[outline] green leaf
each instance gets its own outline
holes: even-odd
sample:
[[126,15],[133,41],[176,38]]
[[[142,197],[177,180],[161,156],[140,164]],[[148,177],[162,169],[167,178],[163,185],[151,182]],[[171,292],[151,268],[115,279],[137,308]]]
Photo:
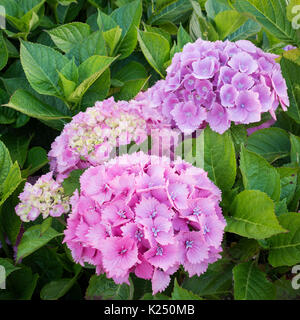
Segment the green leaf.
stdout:
[[219,34],[221,40],[225,39],[227,37],[231,34],[236,31],[246,22],[247,18],[242,15],[238,12],[233,10],[226,10],[228,11],[223,11],[217,14],[214,19],[216,25],[216,29]]
[[5,106],[16,110],[21,112],[31,117],[36,118],[42,120],[60,120],[64,125],[65,121],[62,119],[70,119],[71,117],[65,115],[56,110],[53,106],[47,105],[39,100],[30,93],[24,90],[17,90],[13,95],[10,100]]
[[262,157],[253,152],[249,151],[242,146],[241,150],[240,159],[240,168],[242,175],[243,179],[243,183],[246,190],[259,190],[269,195],[274,201],[278,201],[280,197],[281,186],[280,185],[280,176],[276,169],[273,167]]
[[290,146],[291,146],[287,132],[279,128],[267,128],[256,131],[248,137],[247,145],[247,149],[260,155],[264,158],[271,163],[279,159],[284,158],[288,156],[290,152]]
[[298,106],[300,99],[300,80],[297,75],[300,70],[300,65],[296,62],[300,57],[300,50],[291,50],[297,53],[293,53],[289,51],[284,53],[282,58],[281,58],[280,62],[282,73],[287,85],[290,105],[286,113],[299,124],[300,122],[300,111]]
[[100,276],[94,275],[90,278],[89,285],[86,292],[86,297],[90,300],[100,300],[98,299],[105,300],[131,300],[133,296],[133,285],[129,286],[126,284],[119,285],[115,283],[112,279],[107,279],[104,273]]
[[3,34],[4,33],[0,32],[0,70],[2,70],[6,65],[8,61],[8,52],[5,40],[4,39]]
[[266,279],[266,274],[259,269],[255,266],[255,262],[248,262],[237,265],[233,268],[234,290],[234,298],[237,300],[271,300],[275,299],[275,288],[273,284]]
[[192,292],[179,286],[176,277],[174,283],[174,288],[172,293],[172,297],[171,300],[201,300],[203,299]]
[[114,28],[107,31],[103,32],[103,37],[109,49],[109,56],[113,56],[114,54],[115,49],[121,38],[122,33],[122,29],[118,26]]
[[194,11],[191,17],[190,24],[190,34],[193,39],[196,40],[199,38],[201,38],[205,40],[215,41],[219,39],[219,36],[212,23],[211,24],[203,14],[202,11],[200,4],[196,1],[192,0],[190,0],[191,3],[194,10]]
[[300,261],[300,217],[299,213],[287,213],[279,216],[278,220],[283,227],[289,231],[288,233],[277,235],[272,237],[268,240],[270,247],[269,255],[268,260],[270,264],[274,267],[285,266],[292,266],[298,264]]
[[20,54],[21,62],[27,78],[30,84],[34,90],[41,94],[57,96],[59,97],[62,95],[61,90],[58,85],[58,81],[59,77],[57,71],[62,69],[69,61],[67,58],[57,51],[49,47],[35,43],[28,42],[22,41],[21,44]]
[[89,58],[79,66],[78,70],[79,74],[79,82],[80,84],[75,90],[69,97],[69,101],[78,102],[93,83],[108,69],[110,65],[116,58],[112,58],[103,56],[97,56],[97,55]]
[[291,162],[293,162],[299,164],[300,162],[300,137],[296,136],[292,134],[290,134],[291,150]]
[[156,12],[149,17],[148,24],[152,24],[159,25],[163,24],[167,22],[171,22],[175,24],[182,22],[183,22],[190,16],[192,9],[192,7],[189,1],[185,0],[176,0],[178,1],[173,1],[165,6],[164,6],[157,12]]
[[142,90],[143,90],[147,83],[149,78],[145,79],[140,79],[127,81],[118,93],[115,94],[115,98],[119,100],[124,100],[128,101],[132,99]]
[[214,19],[217,14],[223,11],[229,10],[231,9],[229,5],[228,4],[227,0],[224,1],[220,0],[207,0],[205,3],[205,9],[207,13],[207,15],[210,19]]
[[18,197],[19,194],[23,191],[24,185],[24,179],[19,185],[12,195],[4,202],[0,215],[0,223],[1,227],[5,233],[8,237],[8,238],[13,245],[16,245],[17,240],[20,232],[21,222],[20,218],[16,215],[15,208],[20,201]]
[[69,177],[64,180],[62,184],[62,185],[64,189],[64,194],[67,196],[71,196],[77,188],[79,192],[80,190],[80,178],[84,171],[79,169],[78,170],[74,170],[70,173]]
[[238,11],[249,15],[262,25],[266,29],[272,34],[280,40],[292,43],[297,43],[296,32],[292,27],[291,23],[286,19],[286,0],[236,0],[233,4],[234,8]]
[[12,166],[12,161],[9,152],[7,148],[1,140],[0,142],[0,186],[4,182]]
[[141,18],[142,14],[142,2],[139,0],[135,0],[117,9],[111,14],[111,18],[119,25],[122,30],[122,38],[118,45],[116,52],[120,54],[120,59],[123,59],[127,57],[132,53],[136,46],[137,42],[137,28],[139,28]]
[[65,24],[51,30],[47,31],[53,41],[57,47],[61,50],[66,53],[68,52],[75,46],[79,43],[83,42],[91,33],[90,26],[87,24],[79,22],[74,22]]
[[275,214],[274,203],[266,194],[260,191],[246,190],[236,196],[230,209],[231,216],[226,217],[227,225],[225,229],[226,231],[238,234],[245,237],[257,239],[264,239],[278,233],[287,232],[284,228],[280,226]]
[[170,47],[169,43],[165,38],[160,35],[156,33],[148,32],[138,31],[138,40],[142,51],[147,60],[152,67],[163,77],[165,73],[164,64],[169,60],[170,54]]
[[245,261],[245,262],[249,260],[254,258],[255,256],[259,251],[259,245],[257,241],[253,239],[242,238],[240,241],[235,244],[232,245],[229,249],[229,254],[236,260],[240,260],[241,262]]
[[39,276],[38,274],[33,274],[31,269],[25,266],[21,268],[23,269],[16,270],[13,275],[13,276],[8,279],[7,284],[7,290],[12,292],[13,296],[13,299],[24,300],[31,300],[33,294],[37,285],[37,283]]
[[289,204],[292,200],[294,196],[295,190],[296,192],[297,182],[297,173],[299,172],[299,168],[279,167],[281,168],[276,168],[280,176],[281,189],[280,200],[284,200],[285,199],[287,204]]
[[[20,267],[18,267],[14,266],[13,261],[7,258],[0,258],[0,266],[3,266],[5,269],[5,276],[6,278],[12,273],[15,271],[20,269]],[[0,282],[1,284],[1,279]]]
[[62,297],[72,288],[76,281],[80,273],[81,269],[81,267],[79,267],[73,278],[66,279],[66,278],[53,281],[47,284],[41,289],[40,296],[42,300],[57,300]]
[[261,26],[255,21],[251,19],[248,19],[243,25],[234,32],[230,34],[227,38],[228,40],[233,41],[244,40],[249,38],[250,37],[259,33],[261,29]]
[[231,189],[235,181],[236,173],[236,161],[234,145],[230,134],[228,131],[221,135],[213,131],[209,128],[206,128],[204,132],[204,170],[208,172],[208,175],[216,184],[222,191]]
[[43,167],[47,164],[49,160],[48,159],[46,150],[41,147],[32,147],[28,152],[28,154],[27,159],[25,164],[27,176],[28,176],[32,175]]
[[132,80],[144,79],[148,77],[147,71],[143,65],[135,61],[131,61],[127,63],[121,68],[118,64],[116,70],[117,71],[113,73],[113,78],[125,83],[126,82]]
[[3,183],[3,184],[0,189],[0,190],[2,194],[0,200],[0,207],[7,199],[16,189],[21,182],[22,180],[20,169],[17,162],[15,162],[11,167],[6,178]]
[[5,144],[9,150],[12,161],[13,162],[17,161],[18,162],[20,167],[22,168],[25,162],[27,155],[28,148],[33,136],[23,135],[25,134],[19,135],[15,135],[13,136],[9,134],[5,134],[7,135],[2,136],[2,140]]
[[183,283],[182,287],[189,290],[198,295],[202,297],[207,297],[215,299],[219,299],[227,295],[231,292],[232,282],[232,265],[228,263],[228,261],[222,259],[215,263],[210,265],[205,273],[201,274],[200,277],[194,276],[190,278],[186,278]]
[[111,84],[110,74],[110,70],[108,68],[94,83],[87,91],[84,96],[81,104],[82,108],[81,110],[86,110],[83,108],[94,106],[96,101],[100,101],[104,100],[107,96],[108,95]]
[[96,55],[106,56],[107,55],[107,51],[105,45],[105,41],[103,37],[103,35],[101,31],[95,31],[87,37],[82,40],[81,42],[77,42],[77,44],[73,46],[71,50],[66,54],[66,57],[70,58],[74,57],[77,63],[80,64],[82,63],[90,57]]
[[62,89],[63,93],[67,100],[68,100],[68,98],[73,92],[77,85],[74,81],[68,80],[62,73],[58,72],[59,76],[59,82],[58,82],[61,89]]
[[178,30],[177,39],[177,48],[180,52],[186,43],[192,42],[192,40],[190,36],[182,26],[181,24]]
[[23,258],[24,258],[45,245],[46,244],[51,240],[58,236],[62,235],[52,228],[49,228],[46,232],[42,234],[41,231],[41,225],[35,225],[26,230],[19,245],[18,244],[17,261],[18,261]]

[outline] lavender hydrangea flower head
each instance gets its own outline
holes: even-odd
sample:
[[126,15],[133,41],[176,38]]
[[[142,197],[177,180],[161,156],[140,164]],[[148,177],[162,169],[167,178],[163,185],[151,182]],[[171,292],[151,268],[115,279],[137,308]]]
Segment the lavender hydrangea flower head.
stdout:
[[147,155],[141,152],[115,158],[99,166],[91,167],[84,172],[80,179],[80,192],[76,191],[71,199],[72,211],[68,218],[64,241],[70,249],[74,260],[82,265],[86,262],[95,265],[97,274],[105,272],[107,277],[111,278],[117,283],[129,283],[129,274],[134,272],[137,277],[152,280],[153,294],[164,290],[170,282],[170,276],[182,265],[190,276],[203,274],[209,264],[220,258],[221,244],[226,223],[219,206],[221,198],[221,191],[209,180],[205,171],[179,159],[171,163],[168,158]]
[[63,189],[61,185],[53,179],[53,174],[54,173],[50,172],[40,177],[34,185],[27,182],[25,185],[24,190],[19,196],[20,202],[16,207],[16,212],[20,219],[24,222],[34,221],[41,213],[44,219],[48,217],[49,215],[53,217],[59,217],[64,213],[68,213],[70,208],[69,203],[69,198],[64,195]]
[[285,112],[289,103],[287,92],[287,87],[281,73],[280,65],[275,61],[276,55],[264,52],[249,41],[243,40],[235,42],[223,41],[210,42],[199,39],[194,43],[189,43],[185,45],[182,52],[175,54],[171,64],[168,68],[166,79],[158,82],[156,86],[152,87],[149,92],[141,94],[144,99],[137,99],[146,109],[147,99],[151,96],[151,102],[147,109],[155,113],[162,113],[161,121],[172,126],[176,126],[183,132],[188,134],[208,123],[213,131],[223,134],[230,126],[232,120],[236,124],[247,124],[261,121],[261,113],[268,112],[276,119],[275,111],[280,103]]

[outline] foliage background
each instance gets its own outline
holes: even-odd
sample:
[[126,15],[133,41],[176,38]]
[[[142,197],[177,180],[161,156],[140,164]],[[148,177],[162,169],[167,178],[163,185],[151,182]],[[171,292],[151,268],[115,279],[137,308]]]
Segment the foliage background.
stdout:
[[[0,181],[0,264],[6,267],[7,290],[0,290],[0,299],[219,299],[299,299],[300,291],[291,288],[292,267],[300,262],[300,217],[299,213],[300,185],[299,161],[300,147],[300,51],[296,49],[285,52],[281,49],[288,44],[298,46],[300,41],[299,32],[291,26],[294,16],[290,9],[300,1],[270,0],[108,0],[0,0],[0,4],[6,8],[6,29],[0,30]],[[165,76],[165,71],[175,53],[180,51],[187,42],[195,41],[199,37],[211,41],[248,39],[266,51],[280,54],[279,61],[289,89],[290,105],[287,113],[279,112],[274,127],[257,131],[248,138],[245,126],[234,126],[222,136],[206,128],[204,142],[204,168],[223,193],[222,208],[228,224],[223,243],[223,258],[210,266],[205,274],[189,279],[183,270],[177,271],[166,291],[153,297],[150,282],[131,277],[131,285],[117,285],[103,276],[95,276],[93,266],[82,267],[74,263],[66,246],[61,244],[64,227],[57,220],[50,218],[23,225],[13,210],[26,180],[49,171],[47,156],[51,143],[73,115],[93,105],[95,101],[114,96],[116,100],[129,100]],[[184,143],[190,143],[190,153],[184,155],[189,160],[199,140],[192,139]],[[65,188],[73,188],[74,180],[65,182]],[[20,242],[18,237],[20,229],[25,232]]]

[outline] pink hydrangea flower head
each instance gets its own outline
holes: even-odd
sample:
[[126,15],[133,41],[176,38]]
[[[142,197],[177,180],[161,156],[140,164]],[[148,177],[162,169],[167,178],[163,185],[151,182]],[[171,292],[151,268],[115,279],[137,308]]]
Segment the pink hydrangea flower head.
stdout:
[[[171,275],[182,265],[191,275],[204,273],[210,261],[216,261],[216,252],[220,252],[225,223],[219,204],[221,197],[221,192],[209,179],[203,169],[197,168],[182,160],[171,161],[166,157],[160,157],[139,152],[118,157],[97,166],[88,168],[82,175],[80,179],[80,192],[76,191],[70,200],[72,207],[72,211],[68,218],[64,241],[70,249],[74,260],[82,265],[86,262],[95,265],[97,274],[105,272],[107,277],[111,278],[117,283],[129,283],[129,275],[134,272],[137,277],[152,280],[153,294],[164,290],[169,284]],[[126,181],[126,188],[114,181]],[[108,194],[104,194],[104,190],[109,190]]]
[[48,155],[51,169],[56,174],[59,181],[66,177],[72,170],[86,168],[92,165],[97,165],[102,163],[108,159],[111,152],[117,146],[127,145],[132,141],[140,144],[147,138],[148,130],[147,124],[139,110],[135,105],[124,101],[115,102],[113,98],[110,98],[101,102],[96,102],[95,106],[87,109],[85,112],[81,112],[73,117],[72,121],[65,126],[61,134],[56,138]]
[[58,182],[53,179],[53,173],[49,172],[38,179],[33,186],[30,182],[26,182],[23,192],[18,196],[21,202],[17,205],[15,209],[17,214],[23,222],[34,221],[41,213],[44,219],[48,217],[49,215],[53,217],[59,217],[64,213],[68,213],[70,209],[69,203],[69,199],[64,193],[62,186]]

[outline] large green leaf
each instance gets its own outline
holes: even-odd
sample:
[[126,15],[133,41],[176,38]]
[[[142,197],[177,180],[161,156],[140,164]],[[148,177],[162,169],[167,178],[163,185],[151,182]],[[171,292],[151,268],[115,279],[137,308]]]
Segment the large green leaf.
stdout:
[[110,65],[115,59],[110,57],[96,55],[89,58],[80,65],[78,69],[79,75],[79,85],[69,97],[68,100],[73,102],[77,102],[81,100],[81,99],[85,93],[98,78],[108,69]]
[[82,269],[79,265],[79,267],[76,266],[75,271],[75,276],[72,278],[65,278],[57,280],[52,281],[48,283],[41,289],[40,296],[42,300],[56,300],[62,297],[72,288],[76,281]]
[[5,40],[4,39],[3,34],[0,30],[0,70],[3,69],[6,65],[8,61],[8,52]]
[[296,136],[292,134],[290,134],[291,148],[291,162],[293,162],[299,164],[300,162],[300,137]]
[[58,48],[64,52],[68,52],[75,46],[79,43],[83,42],[91,33],[90,26],[87,24],[79,22],[74,22],[62,25],[58,27],[51,30],[47,31],[51,38]]
[[62,69],[64,65],[68,63],[68,59],[60,53],[52,48],[36,43],[22,41],[21,44],[20,54],[21,62],[27,78],[30,84],[38,93],[47,95],[51,95],[60,97],[62,93],[58,85],[58,81],[59,77],[57,71]]
[[2,186],[0,186],[1,195],[0,200],[0,207],[8,198],[16,189],[21,182],[22,180],[20,169],[17,162],[15,162],[11,167],[5,180],[4,181]]
[[190,278],[187,277],[183,282],[182,287],[189,290],[198,295],[202,297],[207,297],[215,299],[219,299],[224,296],[228,295],[231,291],[232,283],[232,265],[227,260],[223,259],[212,264],[208,267],[207,271],[198,277],[199,276],[194,276]]
[[300,50],[291,50],[284,53],[280,61],[283,76],[285,79],[288,88],[288,92],[290,105],[287,111],[287,114],[298,123],[300,123],[300,111],[299,107],[300,97],[300,80],[298,74],[300,71],[300,62],[299,64],[300,56]]
[[18,261],[22,258],[24,258],[40,248],[56,237],[57,237],[63,234],[57,232],[54,228],[49,228],[46,232],[42,233],[41,230],[41,225],[35,225],[26,230],[19,245],[18,246],[17,257],[17,261]]
[[100,300],[98,299],[105,300],[128,300],[132,299],[133,295],[133,285],[129,286],[125,283],[120,285],[116,284],[112,279],[107,279],[104,273],[100,276],[94,275],[90,278],[89,285],[87,289],[86,294],[87,299],[92,300]]
[[238,11],[249,15],[255,19],[265,28],[272,34],[279,39],[285,41],[293,43],[297,42],[296,34],[296,30],[292,28],[291,24],[286,18],[286,0],[237,0],[232,4]]
[[[0,266],[3,266],[5,269],[5,276],[6,278],[12,273],[15,271],[20,269],[20,267],[16,267],[13,263],[13,261],[7,258],[0,258]],[[0,282],[1,284],[1,280]]]
[[235,181],[236,173],[236,163],[235,150],[233,142],[230,134],[228,131],[221,135],[213,131],[209,128],[206,128],[204,132],[204,168],[206,172],[207,170],[209,176],[216,184],[221,190],[229,190],[233,185]]
[[247,18],[239,13],[239,12],[232,10],[228,10],[218,13],[214,18],[216,26],[216,29],[219,34],[221,40],[225,39],[227,37],[238,29],[246,22]]
[[300,261],[300,213],[287,213],[283,214],[278,218],[280,223],[283,227],[290,232],[274,236],[267,240],[270,246],[269,256],[268,260],[273,267],[284,266],[292,266],[298,264]]
[[17,90],[13,95],[10,100],[5,106],[16,110],[21,112],[29,116],[42,120],[60,120],[64,125],[65,121],[64,119],[68,119],[72,118],[56,110],[53,106],[43,103],[30,93],[24,90]]
[[137,42],[137,29],[139,26],[142,14],[142,2],[139,0],[135,0],[117,9],[112,13],[110,17],[119,25],[122,30],[122,40],[118,43],[117,50],[114,52],[120,54],[120,59],[123,59],[127,57],[132,53],[136,46]]
[[243,25],[234,32],[230,34],[227,38],[231,41],[243,40],[248,38],[259,33],[261,29],[261,26],[255,21],[251,19],[248,19]]
[[7,134],[3,136],[2,135],[2,140],[5,144],[6,146],[9,150],[12,161],[12,162],[16,161],[18,162],[20,167],[22,168],[25,162],[29,145],[33,136],[31,136],[24,134],[20,135],[22,134],[15,135]]
[[172,300],[202,300],[202,298],[190,291],[179,286],[179,285],[176,278],[175,277],[174,288],[172,294]]
[[156,33],[148,32],[138,31],[138,40],[143,53],[150,65],[164,78],[165,71],[164,64],[169,60],[170,54],[170,46],[168,41],[162,36]]
[[240,156],[240,168],[242,175],[243,179],[243,183],[246,190],[259,190],[268,194],[274,201],[278,201],[280,197],[280,176],[276,169],[269,164],[265,159],[253,152],[249,151],[242,146]]
[[236,196],[230,209],[231,216],[226,217],[227,222],[226,231],[238,234],[245,237],[257,239],[264,239],[276,234],[287,231],[282,227],[281,227],[276,217],[273,201],[264,193],[260,191],[246,190]]
[[287,157],[289,155],[291,146],[288,133],[286,131],[279,128],[266,128],[264,129],[258,130],[249,136],[247,142],[247,149],[260,155],[268,161],[272,163],[276,160]]
[[299,167],[292,168],[288,167],[279,167],[281,168],[276,168],[276,169],[280,176],[281,191],[280,196],[280,201],[285,200],[288,205],[292,200],[294,196],[296,190],[297,184],[297,175],[299,172]]
[[28,176],[32,175],[43,167],[48,163],[48,159],[46,150],[41,147],[33,147],[28,151],[28,155],[25,163],[26,171],[27,176]]
[[0,141],[0,185],[4,182],[9,172],[12,165],[12,161],[10,156],[9,151],[2,141]]
[[148,22],[149,24],[153,24],[160,25],[170,21],[174,23],[178,23],[183,22],[188,18],[192,10],[192,6],[190,2],[187,0],[179,0],[175,1],[172,1],[168,4],[164,6],[157,12],[156,12],[150,16]]
[[80,42],[77,42],[66,55],[69,58],[74,57],[77,63],[80,64],[82,63],[90,57],[96,55],[103,55],[103,56],[107,55],[107,51],[105,45],[105,41],[104,39],[101,31],[95,31]]
[[273,300],[275,297],[275,288],[273,284],[266,279],[266,274],[259,269],[255,265],[255,261],[243,263],[238,265],[233,268],[234,290],[234,298],[237,300]]

